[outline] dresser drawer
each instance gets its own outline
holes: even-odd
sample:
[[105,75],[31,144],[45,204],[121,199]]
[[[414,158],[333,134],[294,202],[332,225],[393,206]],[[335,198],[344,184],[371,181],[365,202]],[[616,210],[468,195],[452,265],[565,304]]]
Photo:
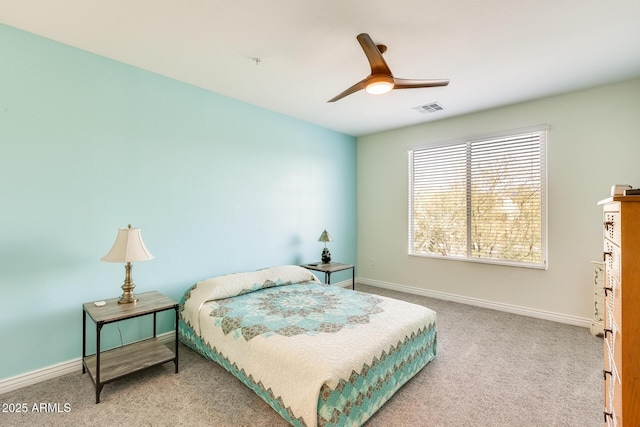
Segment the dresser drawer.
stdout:
[[611,388],[613,383],[612,382],[612,378],[609,374],[605,373],[604,380],[604,410],[605,414],[612,414],[612,420],[613,418],[614,410],[613,406],[614,398],[614,392]]
[[621,306],[620,301],[622,289],[618,281],[615,277],[608,277],[608,279],[605,287],[604,312],[605,324],[608,317],[615,319],[618,325],[622,326],[621,317]]
[[610,287],[608,283],[609,276],[613,277],[620,282],[620,248],[609,240],[605,239],[603,243],[603,258],[605,265],[605,283],[607,287]]
[[[619,416],[620,412],[619,395],[620,385],[616,379],[615,372],[611,376],[607,371],[604,376],[604,415],[605,425],[610,426],[615,426],[619,425]],[[614,371],[616,367],[611,367]]]
[[609,211],[605,210],[603,217],[603,225],[604,231],[603,231],[605,239],[609,239],[618,245],[620,245],[621,241],[620,214],[618,211]]
[[605,370],[612,372],[612,376],[620,383],[621,383],[619,368],[622,362],[621,355],[621,349],[620,332],[614,324],[609,330],[613,332],[606,332],[604,348],[604,354]]

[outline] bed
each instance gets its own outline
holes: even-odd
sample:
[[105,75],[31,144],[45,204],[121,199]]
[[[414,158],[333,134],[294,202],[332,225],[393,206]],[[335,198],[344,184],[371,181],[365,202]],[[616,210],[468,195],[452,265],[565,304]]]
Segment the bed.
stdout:
[[218,363],[255,392],[293,426],[360,426],[367,420],[403,385],[436,356],[436,313],[425,307],[401,301],[321,283],[313,273],[301,267],[291,265],[264,269],[258,271],[225,275],[198,282],[185,292],[180,301],[179,337],[182,342],[205,357]]

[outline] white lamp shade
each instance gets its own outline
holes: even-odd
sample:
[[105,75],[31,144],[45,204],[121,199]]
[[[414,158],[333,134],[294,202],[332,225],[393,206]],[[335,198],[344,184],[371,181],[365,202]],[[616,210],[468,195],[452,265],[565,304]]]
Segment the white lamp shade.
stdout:
[[154,258],[145,246],[141,236],[140,229],[128,227],[130,228],[120,228],[112,248],[101,260],[105,262],[125,263],[149,260]]

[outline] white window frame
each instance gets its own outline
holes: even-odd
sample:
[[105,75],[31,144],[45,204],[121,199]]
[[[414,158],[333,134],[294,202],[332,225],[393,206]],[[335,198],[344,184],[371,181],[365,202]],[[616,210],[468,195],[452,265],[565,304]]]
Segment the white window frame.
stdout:
[[[409,177],[408,198],[408,254],[412,256],[503,265],[539,269],[548,269],[548,235],[547,212],[547,151],[549,126],[545,125],[533,127],[502,132],[487,135],[472,137],[430,145],[422,145],[408,150],[408,173]],[[468,153],[471,144],[520,136],[528,134],[540,134],[540,187],[541,249],[541,257],[540,262],[513,261],[489,258],[482,258],[471,255],[471,210],[470,205],[471,193],[470,175],[467,171],[467,180],[466,201],[467,207],[466,220],[467,234],[466,254],[451,256],[422,253],[414,251],[414,164],[413,159],[414,153],[425,150],[438,149],[466,144]],[[475,161],[467,153],[466,166],[468,172],[471,162]]]

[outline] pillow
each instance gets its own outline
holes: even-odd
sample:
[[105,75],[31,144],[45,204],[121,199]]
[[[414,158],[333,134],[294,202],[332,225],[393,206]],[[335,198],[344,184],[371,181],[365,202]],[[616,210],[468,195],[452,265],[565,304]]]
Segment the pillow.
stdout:
[[227,298],[270,287],[288,285],[296,283],[313,281],[319,282],[316,276],[308,270],[296,265],[284,265],[286,266],[272,267],[252,272],[247,272],[228,274],[207,279],[196,284],[196,288],[207,293],[206,300],[214,300]]

